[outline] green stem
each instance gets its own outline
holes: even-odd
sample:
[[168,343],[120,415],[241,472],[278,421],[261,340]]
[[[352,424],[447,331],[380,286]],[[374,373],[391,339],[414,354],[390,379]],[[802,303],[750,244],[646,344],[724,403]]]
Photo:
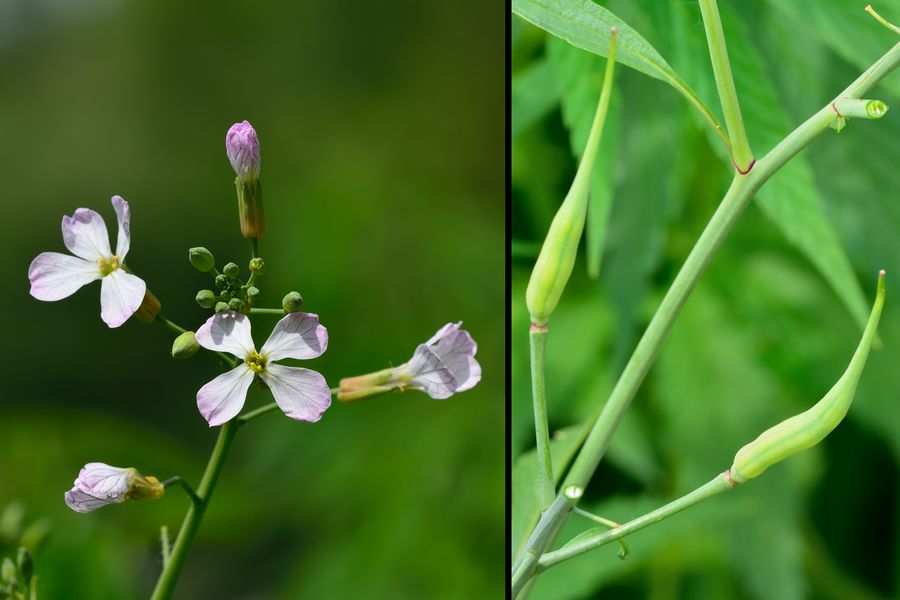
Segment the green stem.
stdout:
[[168,526],[162,525],[160,531],[160,538],[163,569],[165,570],[170,562],[171,548],[169,537]]
[[155,587],[151,600],[165,600],[170,598],[184,564],[189,549],[198,529],[213,492],[234,436],[238,428],[238,424],[234,420],[226,423],[220,428],[218,437],[197,491],[200,503],[192,503],[187,512],[172,549],[169,562],[164,567]]
[[568,515],[573,510],[574,504],[564,496],[560,495],[553,502],[550,507],[543,511],[538,525],[533,532],[526,545],[526,549],[514,563],[512,571],[512,597],[515,598],[522,590],[530,578],[535,574],[538,558],[556,534]]
[[[834,115],[830,102],[793,131],[763,158],[756,162],[748,175],[737,174],[724,198],[679,272],[622,373],[609,399],[597,417],[561,489],[574,485],[584,489],[604,455],[610,439],[657,354],[665,337],[692,289],[730,230],[739,215],[761,185],[820,134],[827,129]],[[900,43],[898,43],[836,97],[858,98],[900,64]],[[542,518],[524,550],[539,556],[552,540],[553,536],[537,535],[541,528],[551,526],[558,530],[562,522],[545,523]],[[532,540],[543,541],[544,546],[533,545]],[[563,522],[570,513],[564,513],[558,518]]]
[[610,530],[565,546],[555,551],[547,553],[540,557],[537,566],[537,572],[541,572],[559,563],[606,544],[665,519],[697,503],[722,493],[731,489],[734,485],[727,471],[697,489],[651,512]]
[[707,38],[713,70],[731,146],[732,160],[737,170],[742,173],[747,173],[753,165],[753,155],[746,134],[728,57],[727,49],[716,0],[699,0],[700,7]]
[[250,311],[251,314],[265,314],[285,316],[284,310],[280,308],[277,309],[273,308],[251,308]]
[[179,485],[187,494],[194,503],[198,505],[202,502],[200,498],[194,490],[184,479],[179,476],[175,476],[162,482],[163,488],[175,484]]
[[183,328],[166,318],[161,314],[157,314],[156,320],[170,329],[174,332],[179,334],[183,333],[188,330]]
[[555,495],[555,487],[549,441],[549,431],[547,415],[545,385],[545,354],[548,331],[547,326],[541,326],[532,324],[530,329],[531,367],[532,391],[538,467],[541,490],[541,510],[546,510],[553,502]]
[[258,238],[250,238],[251,255],[251,259],[258,257]]

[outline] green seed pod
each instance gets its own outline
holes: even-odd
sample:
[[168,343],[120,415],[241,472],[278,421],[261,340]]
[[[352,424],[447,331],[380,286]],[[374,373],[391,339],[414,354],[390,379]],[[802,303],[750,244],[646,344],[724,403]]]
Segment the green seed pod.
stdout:
[[223,273],[227,278],[236,279],[239,275],[239,269],[238,265],[232,262],[230,262],[223,267]]
[[189,261],[198,271],[207,272],[214,268],[215,264],[214,258],[211,252],[205,248],[201,247],[197,247],[189,249]]
[[885,271],[880,271],[876,297],[866,328],[858,347],[846,371],[826,395],[817,403],[806,411],[783,421],[762,433],[759,437],[739,450],[736,455],[731,470],[731,477],[737,484],[758,476],[771,466],[799,452],[815,445],[823,439],[839,424],[846,414],[852,401],[873,340],[876,333],[885,297]]
[[180,359],[186,359],[195,355],[199,351],[200,346],[196,339],[194,332],[186,331],[175,338],[172,347],[171,353],[173,358]]
[[251,260],[249,264],[249,270],[253,273],[258,275],[264,273],[265,264],[262,258],[256,257]]
[[224,302],[217,302],[215,305],[215,313],[220,315],[228,312],[231,310],[228,303]]
[[283,298],[282,307],[285,313],[299,312],[303,303],[302,297],[299,292],[292,291]]
[[202,308],[211,308],[215,305],[216,301],[216,295],[213,291],[209,290],[200,290],[195,297],[197,304]]
[[545,325],[558,303],[573,269],[581,236],[584,228],[588,204],[590,184],[609,103],[616,49],[616,30],[612,29],[607,68],[597,108],[581,161],[569,191],[552,222],[532,272],[526,292],[526,302],[532,322],[537,325]]

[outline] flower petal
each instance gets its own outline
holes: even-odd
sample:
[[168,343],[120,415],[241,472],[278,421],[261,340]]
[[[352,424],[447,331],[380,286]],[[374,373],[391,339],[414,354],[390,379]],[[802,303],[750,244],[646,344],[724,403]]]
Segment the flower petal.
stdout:
[[223,424],[237,415],[244,405],[249,387],[254,378],[254,372],[245,364],[241,364],[233,369],[218,376],[200,389],[197,394],[197,404],[200,412],[211,427]]
[[317,422],[331,403],[331,393],[324,377],[316,371],[297,367],[291,367],[270,363],[260,377],[269,387],[277,404],[288,417],[297,420],[311,422]]
[[424,391],[434,399],[443,399],[452,395],[457,390],[457,383],[451,372],[442,362],[439,356],[425,344],[419,344],[412,358],[405,366],[405,370],[414,374],[411,383],[411,387]]
[[129,482],[136,470],[129,468],[120,468],[97,462],[87,463],[81,470],[78,477],[75,481],[75,487],[98,498],[117,498],[124,495],[127,491]]
[[327,349],[328,337],[326,328],[320,324],[317,314],[296,312],[287,315],[278,322],[260,351],[269,361],[275,361],[283,358],[310,359],[320,356]]
[[452,332],[454,332],[459,329],[462,324],[462,321],[455,323],[449,323],[444,326],[435,333],[429,340],[424,343],[430,347],[440,341],[440,339]]
[[76,256],[93,262],[100,258],[111,258],[111,254],[108,235],[104,220],[96,211],[79,207],[71,217],[65,215],[62,220],[62,231],[65,245]]
[[251,333],[251,325],[249,320],[246,316],[235,311],[210,317],[196,332],[197,342],[203,347],[210,350],[226,352],[243,359],[255,349]]
[[146,292],[146,283],[135,275],[126,272],[121,269],[117,269],[101,279],[101,318],[111,328],[119,327],[140,307]]
[[124,496],[115,499],[99,498],[93,496],[77,488],[71,490],[66,492],[64,496],[66,504],[73,510],[80,513],[87,513],[107,505],[124,501]]
[[32,262],[29,268],[28,275],[31,285],[30,294],[37,299],[45,301],[55,301],[68,297],[83,286],[101,277],[98,264],[73,256],[52,252],[46,252],[37,256]]
[[115,195],[111,201],[116,213],[118,224],[118,230],[116,254],[120,261],[124,261],[130,247],[130,210],[128,202],[124,200],[121,196]]
[[467,331],[455,328],[439,339],[431,348],[440,358],[445,367],[451,372],[457,383],[456,392],[468,390],[478,383],[481,378],[481,367],[474,357],[477,351],[477,344]]

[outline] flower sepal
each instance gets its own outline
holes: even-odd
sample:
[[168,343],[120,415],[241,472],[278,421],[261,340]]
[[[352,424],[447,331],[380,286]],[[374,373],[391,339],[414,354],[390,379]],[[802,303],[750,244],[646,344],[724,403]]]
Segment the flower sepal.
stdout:
[[146,290],[142,302],[135,313],[136,317],[143,322],[149,324],[154,322],[161,309],[161,303],[150,290]]
[[235,180],[238,198],[241,233],[246,239],[261,239],[265,231],[265,223],[262,199],[262,189],[261,182],[257,179],[250,181],[242,181],[239,176]]
[[345,378],[340,381],[337,399],[342,402],[347,403],[353,402],[388,393],[399,386],[391,384],[396,380],[395,369],[390,368],[368,374]]

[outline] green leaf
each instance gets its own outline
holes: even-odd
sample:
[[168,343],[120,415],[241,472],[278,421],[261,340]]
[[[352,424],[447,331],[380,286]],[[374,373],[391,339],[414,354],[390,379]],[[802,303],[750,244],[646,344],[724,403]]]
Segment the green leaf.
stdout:
[[527,67],[513,76],[511,84],[511,136],[515,137],[521,132],[534,124],[551,111],[559,101],[559,95],[555,81],[553,68],[548,60],[542,58],[533,62]]
[[[813,2],[786,2],[782,0],[766,0],[769,4],[789,21],[793,27],[801,27],[811,31],[843,59],[861,70],[867,68],[897,42],[897,36],[880,24],[864,10],[866,2],[849,2],[845,0],[817,0]],[[873,4],[882,16],[893,22],[900,20],[900,11],[895,3],[892,11],[891,2],[884,2],[882,6]],[[895,96],[900,97],[900,79],[895,75],[886,79],[881,83]]]
[[693,105],[716,131],[728,146],[728,141],[723,129],[711,111],[677,74],[653,46],[636,31],[608,10],[588,0],[513,0],[513,12],[524,19],[579,48],[601,56],[607,56],[610,43],[610,29],[615,26],[618,30],[617,61],[649,76],[669,83]]
[[[801,154],[795,157],[764,185],[757,194],[758,203],[763,212],[776,224],[789,241],[798,247],[829,283],[859,326],[864,327],[868,313],[868,304],[840,239],[825,214],[823,200],[816,186],[812,169],[806,156]],[[726,3],[720,9],[737,91],[754,155],[761,157],[778,143],[792,128],[787,113],[757,50],[735,12]]]
[[[513,559],[517,556],[525,542],[537,523],[540,516],[540,499],[536,452],[532,450],[521,455],[516,460],[512,475],[512,543]],[[574,425],[555,432],[550,442],[551,454],[555,478],[557,483],[588,433],[588,429],[583,425]]]
[[[574,155],[580,160],[587,141],[600,93],[605,62],[597,56],[579,49],[555,37],[547,37],[547,57],[552,66],[562,103],[563,120],[569,131],[570,146]],[[598,277],[613,199],[614,174],[620,125],[620,116],[618,95],[614,89],[591,182],[585,241],[588,273],[593,279]]]

